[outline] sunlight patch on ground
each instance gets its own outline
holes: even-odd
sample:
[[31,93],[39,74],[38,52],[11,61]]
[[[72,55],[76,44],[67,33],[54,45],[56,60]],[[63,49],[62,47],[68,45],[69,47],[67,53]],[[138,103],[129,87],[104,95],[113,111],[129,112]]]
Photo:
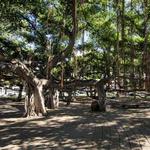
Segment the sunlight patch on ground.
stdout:
[[32,120],[28,123],[27,124],[31,127],[33,126],[46,127],[49,125],[51,127],[59,127],[63,124],[61,123],[71,122],[69,123],[77,121],[78,119],[82,119],[81,118],[80,116],[75,116],[63,115],[63,117],[61,116],[54,116],[49,119],[49,118],[45,120],[41,119],[43,120]]
[[[20,123],[26,121],[32,121],[34,118],[35,117],[30,118],[21,117],[19,118],[9,118],[1,119],[0,121],[0,125],[5,125],[9,123],[10,124]],[[45,117],[37,117],[36,115],[35,119],[36,119],[37,122],[39,120],[37,119],[43,118]]]
[[52,118],[51,121],[55,121],[56,120],[60,122],[67,122],[65,121],[69,122],[72,122],[78,120],[76,119],[81,119],[81,117],[79,116],[71,116],[65,115],[62,117],[61,115],[60,117],[58,116]]
[[2,148],[0,149],[2,150],[20,150],[20,146],[15,144],[13,144],[15,145],[11,144],[6,146]]

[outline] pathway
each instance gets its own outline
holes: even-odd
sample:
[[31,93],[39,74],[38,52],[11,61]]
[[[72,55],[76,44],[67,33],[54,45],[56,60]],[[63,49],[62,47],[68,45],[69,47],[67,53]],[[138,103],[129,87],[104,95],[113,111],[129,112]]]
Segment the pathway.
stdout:
[[0,150],[75,150],[73,149],[82,150],[146,150],[150,150],[150,109],[125,109],[127,110],[119,109],[110,109],[105,113],[91,113],[89,110],[90,107],[88,103],[72,103],[69,107],[63,106],[56,110],[50,110],[47,118],[21,118],[21,112],[22,104],[17,102],[13,103],[11,101],[6,104],[1,101],[0,110]]

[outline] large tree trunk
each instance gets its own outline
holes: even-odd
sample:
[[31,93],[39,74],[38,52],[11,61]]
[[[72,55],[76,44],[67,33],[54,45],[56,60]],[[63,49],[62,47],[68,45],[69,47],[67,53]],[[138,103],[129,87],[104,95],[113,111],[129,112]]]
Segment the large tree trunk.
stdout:
[[44,103],[43,89],[43,85],[47,83],[47,81],[46,80],[38,79],[26,65],[21,62],[17,60],[14,60],[10,63],[12,64],[11,68],[13,68],[13,71],[21,77],[27,84],[27,95],[25,101],[25,116],[37,116],[46,114],[46,109]]
[[27,90],[27,95],[25,99],[25,116],[29,117],[30,116],[41,116],[45,114],[46,114],[45,104],[44,103],[43,88],[41,84],[39,84],[35,87],[31,87],[31,85],[28,85]]

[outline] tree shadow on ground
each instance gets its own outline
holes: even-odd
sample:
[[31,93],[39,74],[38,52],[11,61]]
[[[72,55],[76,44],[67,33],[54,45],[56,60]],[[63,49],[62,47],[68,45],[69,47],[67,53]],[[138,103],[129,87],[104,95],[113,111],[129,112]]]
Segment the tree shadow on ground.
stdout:
[[3,118],[16,118],[21,117],[23,116],[24,108],[23,102],[17,102],[10,100],[2,99],[4,100],[0,100],[0,116],[1,120]]
[[126,149],[124,150],[133,149],[141,149],[150,146],[149,140],[150,136],[150,132],[149,125],[150,125],[149,110],[147,109],[141,110],[129,110],[111,109],[104,113],[91,113],[89,104],[72,103],[68,108],[63,105],[58,109],[54,110],[48,110],[48,117],[34,118],[19,118],[9,117],[16,115],[14,108],[18,109],[18,113],[22,114],[19,103],[15,103],[12,108],[5,114],[5,118],[1,118],[0,129],[0,146],[2,150],[15,148],[18,149],[31,149],[35,150],[39,149],[43,150],[52,149],[99,149],[99,150],[106,149],[114,150],[119,149]]

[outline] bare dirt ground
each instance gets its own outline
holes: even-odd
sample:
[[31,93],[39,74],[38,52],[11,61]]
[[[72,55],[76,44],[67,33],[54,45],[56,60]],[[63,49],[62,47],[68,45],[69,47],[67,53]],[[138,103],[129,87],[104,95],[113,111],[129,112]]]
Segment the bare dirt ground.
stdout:
[[8,101],[0,100],[0,150],[70,150],[74,149],[85,150],[131,150],[129,149],[138,150],[150,150],[150,108],[146,107],[141,109],[130,109],[108,108],[106,113],[99,113],[101,112],[93,113],[90,112],[90,106],[88,101],[84,102],[74,102],[68,107],[62,104],[59,109],[53,110],[48,110],[48,117],[30,118],[22,118],[23,110],[23,103]]

